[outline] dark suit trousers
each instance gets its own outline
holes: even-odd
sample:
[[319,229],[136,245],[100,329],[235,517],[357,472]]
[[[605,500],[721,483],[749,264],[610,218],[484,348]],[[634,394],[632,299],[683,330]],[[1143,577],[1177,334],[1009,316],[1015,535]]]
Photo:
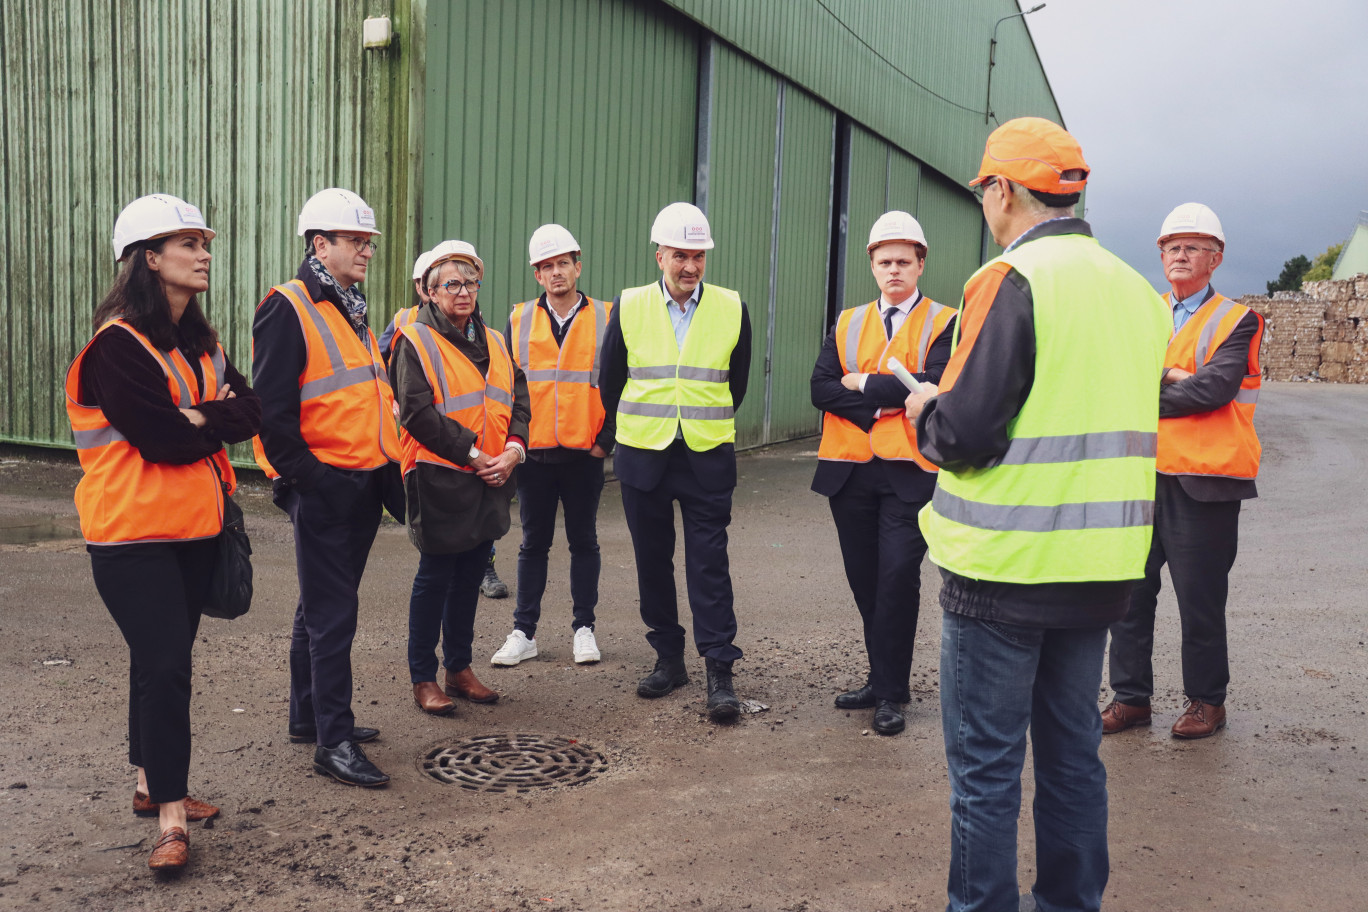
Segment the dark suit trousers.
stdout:
[[678,442],[668,450],[668,464],[658,484],[648,491],[621,483],[623,509],[632,538],[637,568],[641,616],[648,628],[647,639],[660,657],[680,656],[684,653],[685,631],[679,623],[674,570],[675,534],[673,501],[679,503],[685,542],[685,573],[696,647],[702,656],[728,662],[741,658],[742,651],[732,643],[737,630],[727,548],[733,488],[709,492],[699,482],[685,448]]
[[856,464],[843,488],[828,500],[838,533],[846,576],[862,620],[870,672],[868,680],[877,699],[906,702],[910,699],[909,680],[919,608],[921,564],[928,547],[919,529],[917,514],[925,501],[909,503],[900,499],[889,484],[882,463]]
[[1143,580],[1134,588],[1127,616],[1110,627],[1109,678],[1118,702],[1147,707],[1154,691],[1152,657],[1157,599],[1161,586],[1160,569],[1167,563],[1177,599],[1182,630],[1183,689],[1188,698],[1216,705],[1224,704],[1229,675],[1225,613],[1229,573],[1237,555],[1239,501],[1200,502],[1187,495],[1177,478],[1160,474],[1156,490],[1154,533]]
[[563,462],[546,463],[530,460],[518,468],[517,481],[523,535],[517,563],[517,586],[514,626],[533,639],[539,621],[547,582],[549,551],[553,542],[558,504],[564,506],[564,522],[570,555],[569,581],[573,612],[572,630],[594,626],[601,562],[596,530],[597,511],[604,484],[604,460],[585,453]]
[[303,494],[292,488],[285,488],[279,501],[293,524],[300,596],[294,618],[290,650],[290,721],[292,725],[316,724],[318,745],[332,747],[350,738],[353,729],[351,648],[356,631],[359,601],[358,590],[380,519],[381,493],[380,472],[346,472],[357,487],[355,499],[347,502],[318,492]]

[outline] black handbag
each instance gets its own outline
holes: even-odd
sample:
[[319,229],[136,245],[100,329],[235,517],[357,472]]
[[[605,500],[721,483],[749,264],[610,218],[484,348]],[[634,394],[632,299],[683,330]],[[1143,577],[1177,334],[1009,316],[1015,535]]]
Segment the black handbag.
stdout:
[[219,475],[219,481],[223,488],[224,521],[222,530],[217,539],[216,560],[202,614],[217,618],[232,619],[242,616],[249,610],[253,593],[253,570],[250,558],[252,550],[245,526],[244,516],[240,508],[228,494],[228,487]]

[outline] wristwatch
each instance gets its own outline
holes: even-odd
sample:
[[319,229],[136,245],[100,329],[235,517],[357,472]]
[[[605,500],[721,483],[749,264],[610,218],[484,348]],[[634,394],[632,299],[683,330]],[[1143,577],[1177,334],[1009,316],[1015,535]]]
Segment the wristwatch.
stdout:
[[481,455],[481,451],[477,445],[472,445],[469,451],[468,456],[469,461],[474,461]]

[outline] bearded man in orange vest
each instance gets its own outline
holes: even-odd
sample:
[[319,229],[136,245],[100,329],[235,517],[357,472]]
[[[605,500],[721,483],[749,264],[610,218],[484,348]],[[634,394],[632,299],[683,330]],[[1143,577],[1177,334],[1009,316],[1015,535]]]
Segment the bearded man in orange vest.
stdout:
[[535,230],[529,241],[529,263],[544,294],[514,306],[505,333],[514,360],[526,375],[532,410],[527,460],[517,477],[522,538],[518,559],[514,629],[491,659],[493,666],[513,666],[540,654],[535,636],[547,582],[548,555],[554,536],[557,508],[562,505],[570,556],[570,592],[572,603],[572,651],[575,664],[592,664],[602,659],[594,631],[601,561],[596,529],[597,510],[604,485],[604,460],[613,447],[616,424],[605,415],[598,386],[602,347],[612,303],[586,296],[577,289],[583,267],[580,245],[565,227],[549,223]]
[[253,384],[262,388],[263,425],[254,446],[257,462],[273,481],[273,501],[289,515],[294,533],[299,593],[290,646],[289,738],[296,743],[316,742],[314,769],[348,785],[383,787],[389,778],[372,763],[359,745],[378,736],[378,730],[356,726],[352,708],[351,649],[357,626],[360,582],[384,507],[402,521],[404,506],[393,395],[375,337],[367,323],[367,301],[356,285],[364,279],[379,236],[374,213],[357,194],[335,187],[311,196],[300,212],[297,233],[305,239],[305,256],[294,280],[272,288],[257,308],[253,326]]
[[918,381],[937,383],[949,359],[957,311],[926,298],[916,287],[925,267],[927,244],[921,225],[907,212],[890,211],[874,222],[868,245],[871,268],[880,291],[879,300],[842,312],[825,340],[811,378],[812,404],[824,412],[819,461],[811,489],[828,497],[839,538],[846,576],[862,620],[870,672],[863,686],[835,697],[838,709],[874,709],[872,728],[881,735],[895,735],[906,727],[901,705],[910,700],[909,680],[919,606],[921,564],[927,549],[916,515],[934,493],[937,468],[919,453],[914,426],[904,419],[903,405],[909,391],[888,367],[890,358],[900,361]]
[[1212,736],[1226,724],[1225,698],[1229,677],[1226,624],[1228,576],[1237,554],[1238,523],[1241,501],[1255,497],[1261,447],[1252,421],[1261,381],[1259,358],[1264,318],[1214,291],[1210,279],[1223,260],[1225,237],[1217,216],[1205,205],[1186,202],[1164,220],[1157,243],[1171,292],[1163,296],[1173,313],[1174,335],[1168,347],[1161,386],[1154,529],[1143,582],[1134,589],[1126,618],[1110,627],[1109,675],[1115,699],[1101,712],[1106,735],[1151,722],[1153,632],[1161,568],[1168,563],[1182,626],[1182,667],[1185,709],[1170,730],[1173,737],[1189,739]]

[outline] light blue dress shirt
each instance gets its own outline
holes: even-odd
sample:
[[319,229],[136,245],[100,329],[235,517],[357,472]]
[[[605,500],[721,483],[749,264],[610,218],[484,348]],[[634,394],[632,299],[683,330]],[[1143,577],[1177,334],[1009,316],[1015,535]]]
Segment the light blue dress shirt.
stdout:
[[702,283],[697,284],[681,309],[677,301],[673,299],[663,277],[660,282],[677,343],[678,348],[682,352],[685,339],[693,317],[698,305]]
[[1185,299],[1179,300],[1174,293],[1170,295],[1175,333],[1181,330],[1185,324],[1191,317],[1214,292],[1209,284],[1195,294]]

